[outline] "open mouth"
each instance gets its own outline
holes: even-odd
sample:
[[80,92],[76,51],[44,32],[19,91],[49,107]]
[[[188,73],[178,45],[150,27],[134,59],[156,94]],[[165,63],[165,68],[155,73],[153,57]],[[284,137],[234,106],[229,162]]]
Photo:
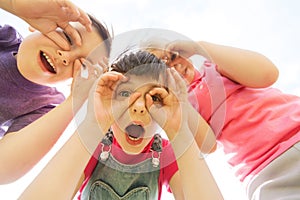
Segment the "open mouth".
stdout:
[[136,124],[132,124],[128,126],[125,129],[127,137],[126,137],[128,142],[133,145],[134,145],[138,144],[142,142],[144,133],[145,133],[145,129],[140,125]]
[[41,51],[40,54],[40,58],[45,69],[49,72],[54,74],[58,73],[56,71],[56,69],[54,65],[49,57],[50,56],[45,55],[47,54]]

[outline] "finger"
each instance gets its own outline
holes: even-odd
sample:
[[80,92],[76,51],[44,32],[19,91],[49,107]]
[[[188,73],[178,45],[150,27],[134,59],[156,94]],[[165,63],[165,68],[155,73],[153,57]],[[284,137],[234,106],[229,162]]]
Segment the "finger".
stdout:
[[88,15],[82,10],[79,8],[78,8],[80,15],[79,19],[78,17],[78,22],[80,22],[84,27],[85,25],[86,30],[90,32],[92,31],[92,22]]
[[172,75],[173,79],[176,84],[176,88],[180,91],[184,93],[187,93],[187,88],[186,83],[185,81],[177,71],[173,68],[169,69]]
[[82,44],[80,35],[77,29],[76,29],[71,25],[67,22],[60,22],[62,23],[57,23],[57,25],[65,31],[67,35],[69,35],[72,39],[76,45],[81,46],[81,44]]
[[151,96],[158,96],[162,98],[163,99],[165,99],[169,94],[167,90],[163,88],[154,88],[150,90],[149,93]]
[[[167,70],[167,80],[168,88],[173,91],[176,91],[176,83],[172,73],[171,74],[171,70],[169,67]],[[174,70],[173,67],[172,69]]]
[[153,119],[154,119],[163,129],[166,123],[167,118],[166,113],[163,107],[159,106],[156,105],[152,103],[152,98],[148,93],[146,96],[146,100],[149,112]]
[[71,21],[77,21],[83,25],[89,32],[92,31],[92,23],[88,15],[81,9],[71,2],[69,1],[60,1],[58,2],[61,7],[62,7],[65,12],[66,18],[67,16],[66,20]]
[[86,76],[83,78],[92,78],[99,77],[102,73],[103,75],[103,69],[98,65],[93,65],[89,60],[82,58],[81,57],[80,62],[81,62],[83,67],[82,68],[82,73],[85,73],[81,75],[83,76],[81,77]]
[[70,1],[66,0],[62,0],[60,1],[56,1],[56,2],[61,8],[63,12],[63,15],[69,19],[72,20],[77,19],[80,15],[80,13],[77,6],[73,3]]
[[62,35],[55,31],[50,31],[52,32],[46,33],[44,34],[53,41],[60,47],[64,50],[68,51],[69,49],[70,51],[70,45]]
[[30,32],[35,32],[37,30],[31,26],[29,26],[28,29]]
[[82,62],[78,59],[76,59],[74,63],[73,71],[72,76],[73,78],[77,77],[80,71],[82,66]]
[[99,60],[98,63],[98,67],[101,68],[102,68],[103,72],[105,72],[109,71],[109,67],[108,58],[106,57],[101,57],[103,58]]
[[120,73],[116,72],[108,72],[104,74],[103,74],[101,79],[99,81],[98,85],[101,86],[108,87],[113,90],[115,89],[116,85],[117,82],[123,79],[124,79],[124,75]]

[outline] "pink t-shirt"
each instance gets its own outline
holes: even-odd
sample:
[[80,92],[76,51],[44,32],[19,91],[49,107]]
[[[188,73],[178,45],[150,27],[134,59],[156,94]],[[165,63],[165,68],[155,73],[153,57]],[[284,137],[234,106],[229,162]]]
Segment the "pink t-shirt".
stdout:
[[[158,183],[158,187],[159,191],[158,198],[159,200],[161,199],[162,187],[164,185],[166,186],[168,191],[171,192],[169,186],[169,182],[172,177],[178,170],[177,162],[171,145],[169,141],[163,138],[162,143],[162,151],[160,155],[160,173]],[[115,159],[122,163],[127,164],[135,164],[143,161],[147,159],[152,157],[152,153],[151,146],[153,141],[153,137],[151,142],[145,147],[141,154],[137,155],[130,155],[125,153],[114,138],[113,141],[111,152]],[[78,199],[80,199],[81,194],[89,179],[98,161],[97,159],[101,151],[102,145],[99,145],[94,154],[91,158],[89,162],[84,171],[85,176],[86,178],[81,187],[79,193]]]
[[218,141],[225,154],[229,164],[232,165],[236,175],[240,180],[246,182],[261,170],[274,159],[300,140],[300,98],[294,95],[284,94],[280,91],[274,88],[270,88],[256,89],[243,86],[234,82],[227,78],[220,75],[216,70],[216,66],[210,62],[205,62],[201,72],[197,72],[194,79],[189,88],[189,100],[207,122],[208,121],[215,133]]

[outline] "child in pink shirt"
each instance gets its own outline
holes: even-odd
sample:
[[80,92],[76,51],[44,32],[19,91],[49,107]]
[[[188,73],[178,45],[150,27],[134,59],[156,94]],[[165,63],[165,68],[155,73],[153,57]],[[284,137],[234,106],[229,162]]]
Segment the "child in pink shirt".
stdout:
[[[177,41],[169,43],[160,50],[155,44],[147,49],[166,61],[168,65],[176,69],[185,79],[189,86],[189,100],[202,116],[209,123],[216,135],[217,139],[236,175],[246,186],[249,199],[285,199],[291,198],[299,200],[300,178],[300,153],[300,97],[283,93],[277,89],[269,87],[277,80],[278,71],[272,62],[262,55],[255,52],[204,42]],[[202,55],[210,61],[204,61],[203,66],[193,66],[188,58],[194,55]],[[201,68],[198,72],[194,67]]]

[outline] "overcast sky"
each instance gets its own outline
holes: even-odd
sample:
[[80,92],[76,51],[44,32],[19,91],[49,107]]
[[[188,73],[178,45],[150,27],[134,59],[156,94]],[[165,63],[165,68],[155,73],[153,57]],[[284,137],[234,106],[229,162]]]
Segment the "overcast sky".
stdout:
[[[168,0],[76,0],[72,1],[110,26],[112,26],[116,36],[135,29],[151,28],[168,29],[177,32],[194,40],[201,40],[248,49],[260,52],[268,57],[276,64],[280,71],[280,76],[278,82],[274,85],[284,91],[295,94],[300,95],[300,82],[299,78],[300,72],[300,16],[299,12],[300,8],[300,1],[296,0],[225,0],[188,0],[184,1]],[[232,178],[227,166],[222,163],[222,158],[217,151],[216,155],[212,155],[208,161],[226,200],[245,200],[239,184]],[[5,186],[0,186],[0,199],[4,195],[10,194],[4,199],[11,200],[16,199],[19,193],[15,191],[17,187],[21,192],[24,187],[30,180],[35,172],[30,174],[13,184]],[[8,23],[18,26],[20,31],[24,36],[28,34],[27,28],[27,24],[0,10],[1,25]],[[47,159],[54,153],[50,154]]]

